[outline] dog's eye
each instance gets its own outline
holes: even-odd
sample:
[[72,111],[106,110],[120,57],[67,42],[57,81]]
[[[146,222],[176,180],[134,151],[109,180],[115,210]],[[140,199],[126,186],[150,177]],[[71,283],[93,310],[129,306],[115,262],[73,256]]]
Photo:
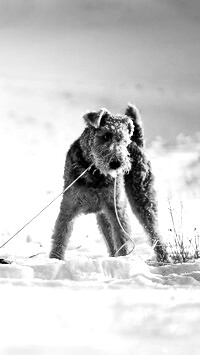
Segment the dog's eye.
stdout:
[[111,140],[112,136],[112,133],[106,132],[108,133],[105,133],[102,137],[102,138],[105,142]]

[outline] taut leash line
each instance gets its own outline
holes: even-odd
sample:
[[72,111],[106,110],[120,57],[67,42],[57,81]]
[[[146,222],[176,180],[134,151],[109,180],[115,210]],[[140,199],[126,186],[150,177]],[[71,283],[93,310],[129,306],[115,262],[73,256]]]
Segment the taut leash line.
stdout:
[[91,168],[93,164],[91,164],[88,168],[83,171],[75,180],[71,183],[58,195],[48,204],[39,212],[32,218],[22,227],[13,235],[6,241],[0,246],[0,248],[2,248],[11,240],[17,235],[24,229],[33,221],[40,215],[52,204],[62,195],[78,180]]

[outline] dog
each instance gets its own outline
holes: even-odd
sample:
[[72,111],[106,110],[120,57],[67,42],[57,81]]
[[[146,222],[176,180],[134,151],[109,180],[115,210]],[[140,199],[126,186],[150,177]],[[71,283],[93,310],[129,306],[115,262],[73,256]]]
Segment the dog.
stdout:
[[[133,248],[133,243],[130,238],[131,233],[130,218],[127,209],[128,203],[149,237],[151,244],[154,248],[158,261],[167,261],[167,251],[163,244],[158,230],[157,215],[157,204],[154,186],[154,179],[150,162],[145,155],[144,133],[141,119],[138,109],[129,103],[124,114],[113,115],[106,109],[87,112],[83,117],[86,127],[81,135],[71,146],[66,157],[64,172],[64,192],[59,214],[57,219],[52,237],[52,245],[50,253],[50,258],[64,259],[67,246],[73,227],[74,220],[79,214],[96,213],[97,223],[106,243],[109,255],[113,257],[129,255]],[[83,174],[70,188],[65,189],[82,174]]]

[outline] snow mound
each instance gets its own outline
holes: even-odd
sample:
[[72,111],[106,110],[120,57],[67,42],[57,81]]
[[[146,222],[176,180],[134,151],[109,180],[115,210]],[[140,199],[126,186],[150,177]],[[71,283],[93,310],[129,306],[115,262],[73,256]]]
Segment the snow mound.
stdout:
[[45,284],[56,285],[69,285],[76,282],[79,288],[84,287],[83,282],[90,283],[89,285],[115,288],[123,285],[129,287],[155,287],[180,286],[200,286],[200,262],[198,261],[192,263],[171,265],[158,265],[154,262],[154,266],[150,265],[139,257],[134,255],[123,257],[114,258],[103,256],[94,256],[81,254],[72,252],[63,262],[55,259],[49,259],[47,255],[39,255],[32,258],[22,257],[16,258],[11,264],[5,265],[0,265],[0,283],[6,281],[12,283],[19,279],[24,280],[24,284],[28,281],[34,284],[42,284],[42,280]]

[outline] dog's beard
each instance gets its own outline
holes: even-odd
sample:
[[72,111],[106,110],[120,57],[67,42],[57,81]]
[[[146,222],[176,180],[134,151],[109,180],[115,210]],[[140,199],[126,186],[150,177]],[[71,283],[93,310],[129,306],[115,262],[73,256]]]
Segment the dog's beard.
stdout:
[[119,168],[115,170],[113,169],[112,169],[108,171],[108,175],[109,175],[113,178],[115,178],[119,175],[123,175],[124,174],[123,169]]
[[110,167],[110,163],[113,158],[113,156],[108,159],[102,158],[104,159],[94,156],[94,163],[96,167],[103,175],[108,176],[112,176],[110,177],[115,178],[119,175],[123,175],[127,173],[131,170],[131,160],[129,156],[123,157],[123,160],[121,157],[117,157],[121,164],[119,168],[115,169],[111,169]]

